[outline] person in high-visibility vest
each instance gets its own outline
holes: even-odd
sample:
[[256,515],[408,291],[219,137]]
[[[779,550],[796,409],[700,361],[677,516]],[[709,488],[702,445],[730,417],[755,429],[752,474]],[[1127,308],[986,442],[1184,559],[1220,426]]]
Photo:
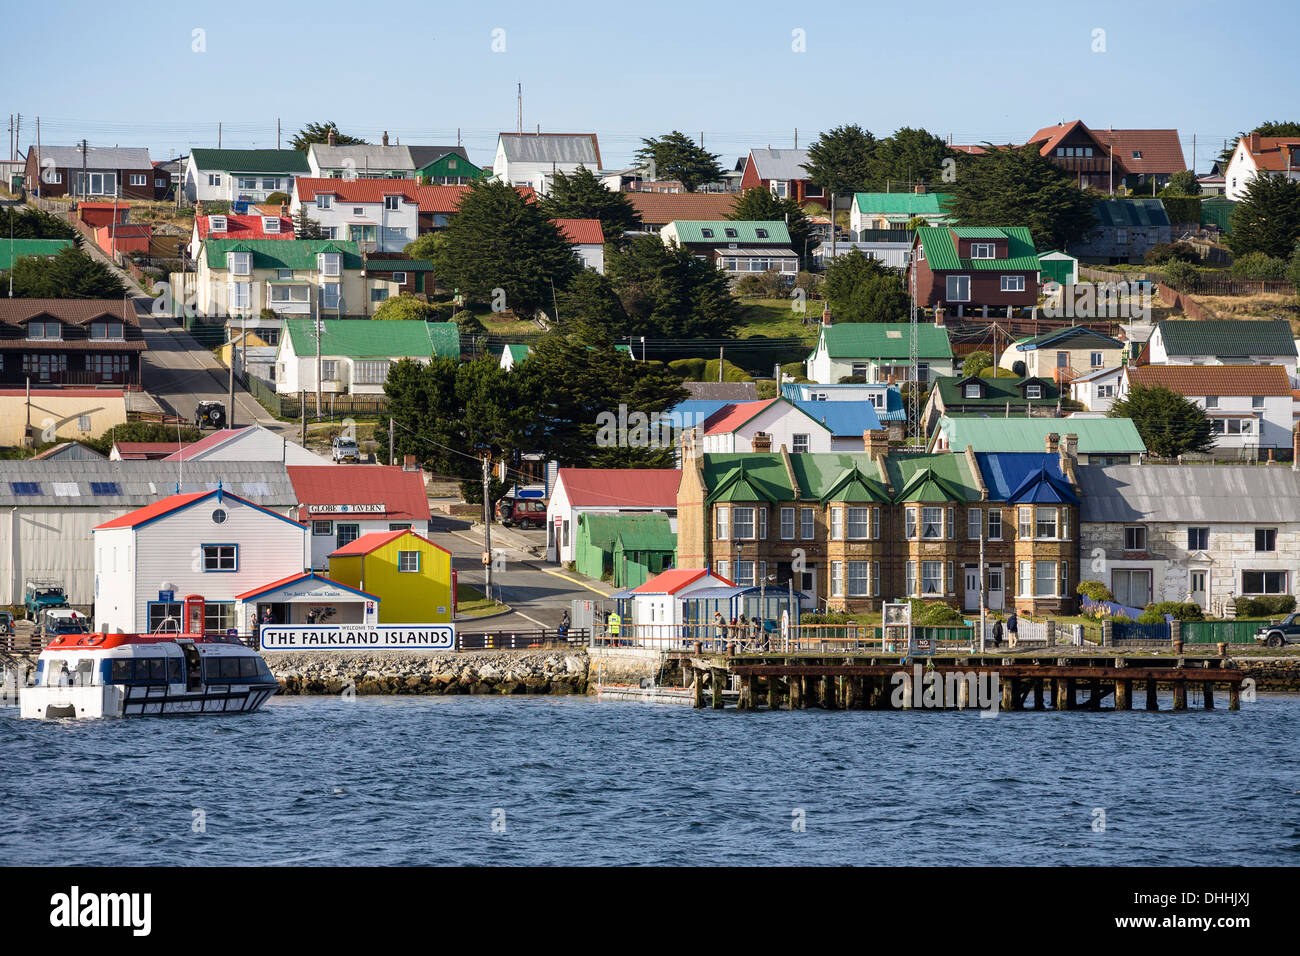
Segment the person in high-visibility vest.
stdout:
[[620,634],[621,622],[621,616],[616,612],[610,612],[607,617],[606,623],[609,636],[614,639],[616,644]]

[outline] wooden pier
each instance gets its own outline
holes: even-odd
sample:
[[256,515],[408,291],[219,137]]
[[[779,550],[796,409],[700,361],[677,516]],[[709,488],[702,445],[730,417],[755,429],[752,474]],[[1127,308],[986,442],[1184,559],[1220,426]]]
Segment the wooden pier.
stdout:
[[738,709],[863,709],[1104,710],[1159,709],[1158,689],[1172,689],[1172,710],[1188,710],[1189,701],[1207,710],[1215,709],[1217,689],[1225,692],[1228,710],[1239,710],[1243,673],[1227,658],[1026,657],[873,655],[867,656],[792,655],[775,653],[707,655],[697,651],[676,653],[695,708],[723,709],[733,684],[738,685]]

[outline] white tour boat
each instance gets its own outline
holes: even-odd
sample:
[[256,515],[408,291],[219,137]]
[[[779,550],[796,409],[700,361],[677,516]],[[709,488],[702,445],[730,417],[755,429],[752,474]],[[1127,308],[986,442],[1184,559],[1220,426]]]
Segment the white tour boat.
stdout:
[[85,718],[224,713],[252,713],[279,689],[260,653],[232,640],[173,632],[149,634],[74,633],[61,635],[47,645],[38,658],[35,685],[19,689],[20,717],[25,718]]

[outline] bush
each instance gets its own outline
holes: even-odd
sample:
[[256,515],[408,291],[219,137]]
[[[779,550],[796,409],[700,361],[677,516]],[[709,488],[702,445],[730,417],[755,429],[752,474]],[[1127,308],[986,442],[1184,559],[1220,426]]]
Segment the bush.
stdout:
[[261,205],[287,205],[291,199],[285,192],[273,192],[267,196]]
[[417,299],[411,295],[403,293],[397,296],[386,299],[373,314],[372,320],[410,320],[436,321],[442,317],[439,309]]
[[1260,280],[1281,280],[1286,278],[1287,268],[1286,260],[1269,256],[1261,252],[1252,252],[1236,259],[1231,266],[1232,275],[1242,278]]
[[1157,243],[1147,252],[1144,258],[1144,263],[1148,265],[1159,265],[1174,261],[1181,261],[1196,264],[1200,263],[1200,256],[1192,245],[1182,241],[1171,243]]
[[[746,371],[728,361],[724,360],[723,381],[728,382],[746,382],[753,381],[753,377]],[[707,360],[702,378],[696,380],[714,382],[718,381],[719,364],[717,359]]]
[[229,214],[231,202],[222,200],[204,200],[202,203],[202,215],[216,215]]
[[912,625],[917,626],[958,626],[964,624],[964,618],[960,611],[942,602],[936,601],[925,601],[913,598],[908,600],[912,608]]
[[1165,601],[1149,604],[1144,610],[1143,617],[1151,613],[1157,614],[1157,620],[1161,622],[1166,614],[1180,621],[1197,621],[1204,620],[1204,613],[1200,606],[1192,602]]
[[670,361],[667,366],[671,372],[686,381],[703,381],[708,361],[703,358],[687,358]]
[[784,376],[788,378],[801,378],[806,376],[806,367],[805,363],[801,361],[786,363],[781,366],[781,370]]
[[1102,582],[1095,580],[1083,580],[1076,586],[1076,592],[1093,600],[1110,602],[1114,600],[1112,593]]
[[460,333],[466,335],[479,335],[487,333],[487,329],[473,312],[466,310],[461,310],[452,315],[451,321],[457,325]]
[[830,611],[822,613],[801,614],[800,619],[800,624],[851,624],[856,623],[848,612],[838,611]]
[[1138,618],[1138,623],[1143,624],[1159,624],[1164,622],[1164,616],[1161,614],[1149,608],[1143,611]]
[[778,388],[775,380],[771,379],[764,379],[757,382],[756,386],[757,396],[761,401],[778,397]]
[[1173,260],[1164,268],[1164,283],[1177,291],[1189,291],[1195,287],[1199,274],[1197,268],[1190,263],[1179,260]]
[[993,355],[987,351],[976,351],[969,354],[964,361],[961,368],[962,377],[979,376],[984,369],[993,366]]
[[1296,608],[1296,601],[1294,597],[1289,595],[1274,595],[1255,597],[1237,597],[1234,601],[1238,617],[1267,617],[1292,613]]
[[760,276],[750,274],[742,277],[736,281],[734,289],[736,295],[742,297],[758,297],[762,296],[764,291]]

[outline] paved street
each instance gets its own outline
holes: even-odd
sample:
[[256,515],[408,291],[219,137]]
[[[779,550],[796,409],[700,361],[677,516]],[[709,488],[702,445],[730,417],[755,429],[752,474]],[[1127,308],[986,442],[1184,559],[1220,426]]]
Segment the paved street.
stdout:
[[[579,575],[567,572],[512,545],[531,539],[531,534],[511,531],[502,536],[500,526],[493,525],[493,550],[504,550],[506,558],[506,570],[493,572],[493,584],[497,597],[515,608],[511,614],[484,619],[482,629],[556,627],[564,610],[576,599],[600,599],[613,590],[603,582],[588,582]],[[459,579],[482,590],[485,574],[481,564],[482,546],[482,529],[464,519],[434,515],[431,540],[452,552]],[[462,630],[471,630],[477,627],[472,618],[458,622]],[[544,544],[544,532],[534,532],[541,535]]]

